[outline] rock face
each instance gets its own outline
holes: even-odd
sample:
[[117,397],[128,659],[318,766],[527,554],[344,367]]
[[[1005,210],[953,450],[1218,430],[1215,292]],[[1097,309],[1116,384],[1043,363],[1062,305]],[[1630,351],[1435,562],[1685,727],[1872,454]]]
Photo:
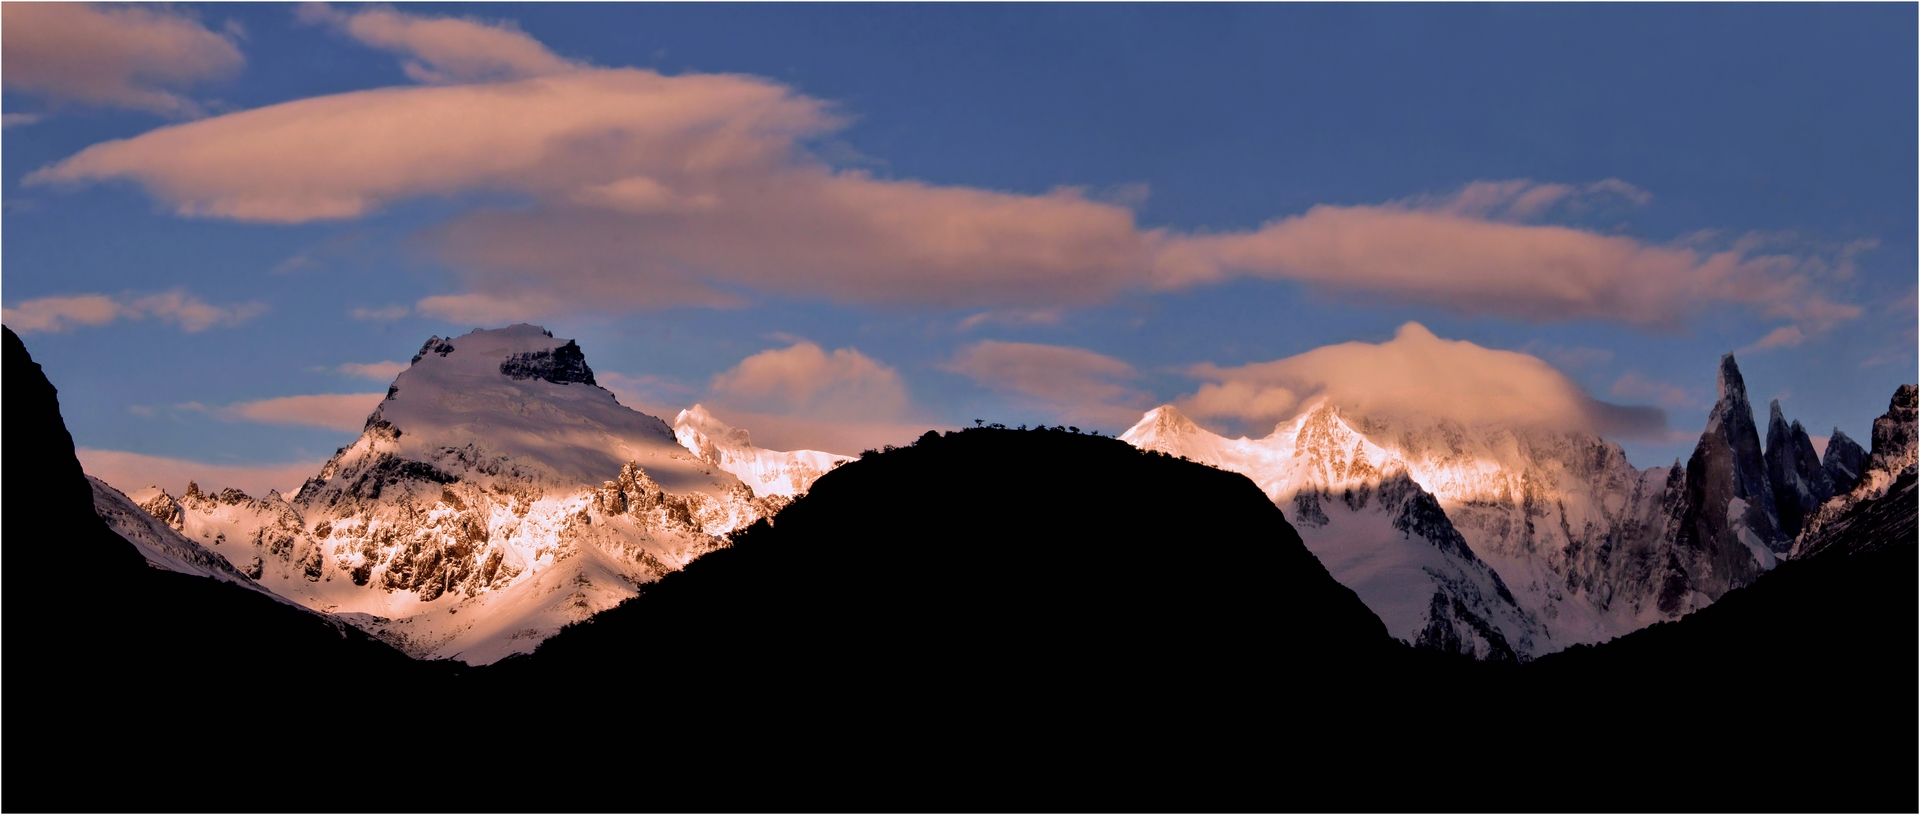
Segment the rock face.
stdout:
[[1449,521],[1439,502],[1410,475],[1406,461],[1355,430],[1337,408],[1323,404],[1284,424],[1263,440],[1229,440],[1204,430],[1169,405],[1154,409],[1120,438],[1130,444],[1246,475],[1277,505],[1287,512],[1306,546],[1342,584],[1352,588],[1382,620],[1393,637],[1409,643],[1484,659],[1523,660],[1552,648],[1548,634],[1534,615],[1519,605],[1501,576],[1478,556]]
[[1822,462],[1822,468],[1836,495],[1848,493],[1857,484],[1866,467],[1867,453],[1860,446],[1836,427],[1830,436]]
[[139,492],[141,506],[170,528],[282,597],[350,622],[417,657],[454,658],[478,665],[532,649],[555,631],[632,597],[641,586],[725,544],[725,535],[777,510],[783,496],[761,497],[734,475],[683,447],[664,421],[626,408],[597,384],[578,346],[532,325],[428,340],[370,417],[359,440],[337,452],[291,499],[274,492],[260,499],[233,489],[210,495],[194,484],[178,499],[156,489]]
[[1770,403],[1770,417],[1764,458],[1771,490],[1774,497],[1780,533],[1788,538],[1798,536],[1803,518],[1815,510],[1835,493],[1833,483],[1801,423],[1796,420],[1789,426],[1784,418],[1778,400]]
[[1829,500],[1807,519],[1806,527],[1791,554],[1796,559],[1842,552],[1870,552],[1893,545],[1914,545],[1916,524],[1915,470],[1920,469],[1920,429],[1916,425],[1916,386],[1903,384],[1894,394],[1887,413],[1875,420],[1872,433],[1873,450],[1857,484],[1852,489]]
[[1779,532],[1772,488],[1744,384],[1732,354],[1722,357],[1718,381],[1719,397],[1700,440],[1686,466],[1685,501],[1673,538],[1680,569],[1670,571],[1658,595],[1661,610],[1670,614],[1682,613],[1702,595],[1710,603],[1730,589],[1745,585],[1777,562],[1776,554],[1785,554],[1792,541]]

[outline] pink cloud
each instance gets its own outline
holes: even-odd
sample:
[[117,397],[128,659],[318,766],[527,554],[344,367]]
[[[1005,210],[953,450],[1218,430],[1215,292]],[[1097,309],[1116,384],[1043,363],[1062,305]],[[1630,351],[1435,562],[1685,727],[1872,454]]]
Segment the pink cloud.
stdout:
[[298,17],[304,22],[327,25],[366,45],[409,57],[403,67],[409,78],[432,84],[517,79],[571,71],[581,66],[552,54],[546,47],[507,22],[486,23],[478,20],[420,16],[402,13],[383,6],[366,7],[349,14],[322,3],[308,3],[299,8]]
[[745,358],[738,365],[713,377],[709,387],[709,400],[722,410],[803,417],[837,421],[895,421],[907,415],[911,401],[904,383],[895,370],[849,347],[828,352],[814,343],[802,341],[783,349],[770,349]]
[[1250,232],[1195,236],[1160,234],[1155,279],[1160,288],[1180,288],[1243,276],[1300,281],[1327,290],[1444,306],[1464,314],[1513,316],[1537,321],[1599,319],[1670,328],[1695,311],[1716,301],[1747,304],[1767,316],[1786,317],[1819,331],[1859,313],[1858,307],[1830,302],[1815,291],[1804,260],[1792,256],[1755,254],[1749,245],[1709,253],[1692,247],[1651,245],[1628,237],[1603,235],[1566,226],[1515,223],[1486,217],[1492,201],[1524,201],[1527,189],[1507,186],[1492,192],[1470,188],[1458,200],[1425,205],[1317,206],[1302,215],[1279,219]]
[[1705,393],[1693,391],[1668,383],[1649,380],[1636,372],[1630,371],[1617,379],[1610,387],[1610,393],[1613,397],[1641,400],[1651,400],[1665,408],[1690,408],[1704,406],[1709,401]]
[[229,35],[216,34],[183,12],[163,6],[102,6],[86,3],[30,3],[0,3],[0,76],[7,90],[41,95],[56,104],[73,103],[140,110],[171,116],[197,116],[203,107],[179,92],[200,82],[235,75],[245,62]]
[[1127,362],[1084,349],[1040,344],[1003,342],[986,340],[963,349],[942,368],[966,376],[980,384],[1002,392],[1019,395],[1071,422],[1122,427],[1132,423],[1151,402],[1150,395],[1126,383],[1139,377],[1138,372]]
[[1489,349],[1470,342],[1443,340],[1418,323],[1409,322],[1385,343],[1351,342],[1326,346],[1284,359],[1229,368],[1206,364],[1194,366],[1188,374],[1204,381],[1199,390],[1175,403],[1194,418],[1222,418],[1245,422],[1255,431],[1265,430],[1323,399],[1363,415],[1446,420],[1468,425],[1480,423],[1637,436],[1656,434],[1664,428],[1664,415],[1652,408],[1613,405],[1593,399],[1577,384],[1539,358],[1518,352]]
[[213,415],[228,421],[244,421],[262,424],[308,426],[345,431],[360,431],[371,413],[385,397],[385,393],[330,394],[287,396],[233,404],[211,411]]
[[1800,345],[1807,338],[1798,325],[1789,325],[1774,329],[1753,343],[1740,349],[1736,353],[1747,353],[1786,347],[1792,347]]
[[469,84],[377,89],[292,101],[102,143],[26,177],[29,185],[132,180],[180,215],[283,223],[361,217],[406,198],[496,192],[525,199],[514,207],[471,212],[427,234],[427,243],[453,271],[458,289],[416,303],[421,314],[463,322],[496,322],[583,312],[618,313],[678,306],[734,307],[761,293],[870,305],[1039,313],[1107,301],[1126,291],[1187,288],[1247,276],[1300,282],[1329,292],[1443,306],[1462,313],[1545,321],[1594,319],[1665,328],[1712,304],[1739,304],[1812,335],[1859,313],[1818,291],[1832,264],[1740,242],[1714,251],[1687,242],[1663,245],[1536,220],[1612,200],[1643,205],[1648,193],[1615,178],[1582,185],[1479,180],[1453,193],[1370,205],[1322,205],[1249,231],[1212,234],[1138,228],[1131,209],[1065,187],[1038,194],[938,185],[828,166],[807,147],[845,124],[828,104],[761,77],[585,67],[566,61],[508,25],[415,16],[378,8],[350,13],[314,6],[302,14],[416,61],[420,78]]
[[175,496],[183,494],[189,481],[197,481],[203,489],[236,488],[258,497],[273,489],[289,495],[311,476],[317,474],[324,462],[320,460],[263,465],[217,464],[119,451],[80,447],[75,452],[85,471],[128,494],[147,486],[159,486]]
[[114,296],[94,294],[40,298],[26,301],[0,311],[0,317],[8,326],[20,333],[61,332],[80,326],[99,326],[123,319],[136,320],[151,318],[176,325],[188,333],[197,333],[211,328],[238,325],[266,313],[268,305],[256,302],[217,306],[179,290],[144,296],[125,294]]
[[397,361],[383,361],[372,363],[344,363],[337,366],[335,370],[341,374],[388,383],[409,367],[409,363]]

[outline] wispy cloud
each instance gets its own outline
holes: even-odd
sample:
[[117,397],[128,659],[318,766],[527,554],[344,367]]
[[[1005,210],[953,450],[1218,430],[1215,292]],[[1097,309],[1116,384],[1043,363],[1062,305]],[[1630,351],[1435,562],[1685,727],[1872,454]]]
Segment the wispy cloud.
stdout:
[[930,184],[833,166],[808,148],[846,125],[832,105],[762,77],[589,67],[565,60],[507,24],[414,15],[379,8],[349,12],[313,6],[302,15],[413,59],[415,78],[442,84],[361,91],[286,102],[100,144],[28,176],[29,185],[131,179],[180,215],[281,223],[357,218],[408,198],[505,191],[525,198],[527,206],[473,211],[433,230],[425,239],[454,272],[460,288],[416,303],[422,314],[465,322],[491,322],[579,312],[613,313],[678,306],[736,306],[760,293],[878,306],[983,309],[964,326],[1104,302],[1126,291],[1182,289],[1246,277],[1294,281],[1327,291],[1535,321],[1601,320],[1665,329],[1712,305],[1735,304],[1813,335],[1859,314],[1858,307],[1829,300],[1822,286],[1851,256],[1786,251],[1749,237],[1715,244],[1702,235],[1660,244],[1555,222],[1596,207],[1646,205],[1651,194],[1618,178],[1582,184],[1478,180],[1452,192],[1373,204],[1324,204],[1251,230],[1223,232],[1139,228],[1130,207],[1069,187],[1036,194]]
[[40,298],[24,301],[0,311],[0,319],[19,333],[56,333],[82,326],[100,326],[120,320],[153,319],[174,325],[191,334],[212,328],[239,325],[267,312],[266,303],[252,302],[221,306],[212,304],[179,290],[144,296],[125,294],[115,296],[92,294]]
[[355,307],[349,310],[349,315],[352,319],[367,321],[391,321],[400,319],[409,315],[412,311],[409,306],[394,304],[380,307]]
[[170,116],[198,116],[204,106],[183,94],[186,89],[205,81],[233,76],[245,62],[234,41],[238,32],[214,33],[185,11],[167,6],[109,6],[86,3],[0,3],[0,79],[8,91],[36,94],[55,104],[81,104],[139,110]]
[[387,395],[383,393],[298,395],[242,402],[213,409],[195,402],[176,405],[176,409],[206,413],[221,420],[287,426],[306,426],[345,431],[361,431],[372,412]]
[[384,382],[389,382],[411,365],[407,362],[395,361],[383,361],[371,363],[344,363],[336,366],[335,371],[344,375]]
[[130,493],[148,486],[159,486],[175,496],[181,495],[190,481],[196,482],[206,489],[236,488],[255,496],[263,496],[272,489],[289,494],[318,472],[325,461],[319,460],[257,465],[221,464],[121,451],[79,447],[74,451],[85,471],[124,492]]
[[348,14],[323,3],[305,3],[298,8],[297,17],[305,23],[327,25],[364,44],[407,57],[402,69],[415,81],[435,84],[518,79],[577,70],[581,65],[554,55],[542,44],[517,29],[511,22],[416,16],[380,6],[360,7]]

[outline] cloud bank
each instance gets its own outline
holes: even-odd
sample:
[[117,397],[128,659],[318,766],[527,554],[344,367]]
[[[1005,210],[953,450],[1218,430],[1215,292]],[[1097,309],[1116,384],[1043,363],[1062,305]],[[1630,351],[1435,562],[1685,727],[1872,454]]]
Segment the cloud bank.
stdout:
[[18,333],[58,333],[82,326],[101,326],[123,319],[138,320],[150,318],[174,325],[188,333],[195,333],[216,327],[229,327],[246,322],[267,312],[267,304],[254,302],[217,306],[179,290],[144,296],[90,294],[31,299],[0,310],[0,318]]
[[1826,298],[1819,285],[1834,261],[1767,250],[1755,239],[1709,249],[1685,242],[1658,244],[1541,220],[1607,206],[1645,204],[1650,194],[1616,178],[1579,186],[1519,180],[1471,183],[1454,193],[1373,204],[1317,206],[1251,230],[1215,233],[1140,228],[1131,209],[1065,187],[1038,194],[939,185],[834,167],[809,148],[846,124],[829,104],[762,77],[589,67],[562,58],[505,24],[417,16],[379,8],[348,13],[312,6],[302,16],[409,59],[408,74],[430,85],[360,91],[291,101],[101,143],[27,177],[30,185],[132,180],[179,215],[280,223],[363,217],[407,198],[507,193],[522,204],[475,210],[432,231],[427,240],[462,288],[416,304],[425,316],[479,323],[569,313],[746,304],[755,295],[778,295],[864,305],[1039,313],[1111,300],[1124,291],[1180,290],[1245,277],[1299,282],[1320,290],[1535,321],[1597,320],[1668,329],[1699,310],[1731,303],[1814,335],[1860,312]]
[[1657,408],[1616,405],[1594,399],[1577,384],[1544,361],[1523,353],[1490,349],[1469,342],[1444,340],[1416,322],[1403,325],[1391,340],[1378,344],[1355,342],[1326,346],[1284,359],[1229,368],[1206,364],[1191,367],[1188,374],[1205,382],[1198,390],[1175,403],[1192,417],[1238,420],[1256,428],[1269,428],[1322,399],[1361,414],[1389,417],[1422,417],[1468,424],[1489,424],[1596,433],[1608,437],[1657,437],[1665,428],[1665,415]]
[[236,488],[260,498],[273,489],[289,495],[324,466],[324,460],[263,465],[240,465],[216,464],[128,452],[80,447],[75,452],[85,471],[125,493],[130,493],[147,486],[159,486],[175,496],[183,494],[188,483],[195,480],[205,490]]
[[177,117],[201,116],[203,106],[182,94],[197,83],[236,75],[245,62],[230,33],[215,33],[187,14],[166,6],[103,6],[86,3],[26,3],[0,3],[0,77],[6,90],[36,94],[55,104],[79,104],[130,109]]

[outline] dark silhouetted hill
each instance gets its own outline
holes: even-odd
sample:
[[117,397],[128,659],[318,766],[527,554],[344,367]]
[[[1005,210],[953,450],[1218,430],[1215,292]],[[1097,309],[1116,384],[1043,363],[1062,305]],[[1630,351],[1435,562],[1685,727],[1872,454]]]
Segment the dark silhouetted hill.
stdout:
[[278,797],[313,742],[307,735],[338,727],[341,710],[365,712],[364,694],[383,696],[396,678],[411,683],[449,670],[413,660],[358,631],[249,590],[212,579],[157,570],[94,515],[91,493],[58,410],[57,393],[11,329],[4,330],[4,412],[3,512],[0,517],[4,578],[4,783],[0,804],[7,811],[332,808],[351,805],[345,791],[308,788],[307,798]]

